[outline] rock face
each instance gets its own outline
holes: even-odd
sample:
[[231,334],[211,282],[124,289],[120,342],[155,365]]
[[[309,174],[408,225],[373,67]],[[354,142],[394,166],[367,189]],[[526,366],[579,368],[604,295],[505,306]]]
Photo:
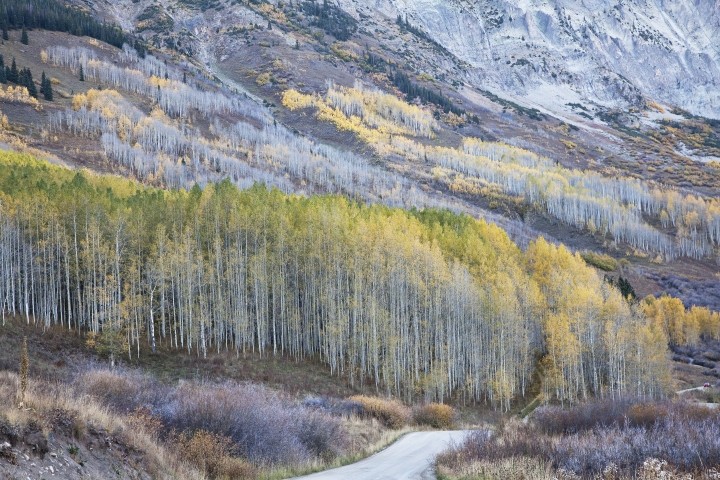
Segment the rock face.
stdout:
[[462,61],[470,65],[465,81],[477,87],[508,93],[553,110],[579,99],[606,107],[626,108],[648,100],[678,106],[693,113],[713,118],[720,118],[720,0],[522,0],[340,0],[341,6],[349,12],[374,10],[390,19],[401,17],[420,29]]

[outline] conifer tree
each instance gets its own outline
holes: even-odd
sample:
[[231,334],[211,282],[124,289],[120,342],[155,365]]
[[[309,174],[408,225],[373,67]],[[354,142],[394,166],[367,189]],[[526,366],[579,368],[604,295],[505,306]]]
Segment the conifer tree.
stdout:
[[4,83],[3,84],[7,83],[6,68],[4,63],[4,59],[2,55],[0,55],[0,83]]
[[29,40],[27,31],[25,27],[23,27],[21,37],[21,42],[22,44],[27,45],[29,44]]
[[84,72],[82,65],[80,65],[79,72],[79,81],[83,82],[85,81],[85,77]]
[[48,101],[52,101],[53,99],[52,83],[49,77],[47,77],[44,71],[42,72],[40,93],[42,93],[44,99]]
[[52,87],[52,83],[49,77],[47,77],[45,82],[44,95],[45,100],[49,101],[53,101],[54,99],[54,93]]
[[3,28],[2,31],[2,37],[3,41],[7,41],[9,40],[9,36],[7,28]]
[[18,78],[18,84],[27,88],[29,93],[32,97],[37,98],[38,96],[38,92],[31,72],[29,68],[23,68],[20,72]]
[[16,62],[16,59],[13,57],[12,63],[7,76],[7,80],[12,83],[18,83],[19,75],[19,73]]

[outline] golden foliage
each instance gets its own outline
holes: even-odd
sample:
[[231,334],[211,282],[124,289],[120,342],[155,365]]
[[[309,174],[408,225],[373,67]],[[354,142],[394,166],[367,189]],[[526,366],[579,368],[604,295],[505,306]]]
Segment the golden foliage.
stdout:
[[30,105],[34,107],[38,111],[42,110],[42,107],[36,98],[32,97],[29,93],[27,88],[23,86],[14,86],[10,85],[5,89],[0,88],[0,103],[16,103]]
[[361,404],[365,414],[379,421],[388,428],[399,429],[406,425],[409,422],[411,415],[410,409],[399,401],[394,399],[386,399],[361,395],[349,397],[349,400]]
[[717,340],[720,336],[720,312],[714,312],[707,308],[695,306],[687,310],[679,299],[664,295],[658,298],[651,296],[646,297],[642,303],[643,311],[650,321],[663,331],[671,343],[678,345],[696,344],[702,335]]
[[259,86],[264,86],[272,82],[272,74],[269,72],[265,72],[260,74],[256,77],[256,84]]
[[596,252],[590,251],[581,252],[581,256],[586,263],[597,268],[605,271],[610,272],[617,270],[618,266],[618,262],[612,257],[608,255]]
[[414,412],[414,418],[417,423],[421,425],[428,425],[434,428],[443,429],[449,429],[453,427],[455,412],[451,406],[439,403],[431,403],[418,407]]

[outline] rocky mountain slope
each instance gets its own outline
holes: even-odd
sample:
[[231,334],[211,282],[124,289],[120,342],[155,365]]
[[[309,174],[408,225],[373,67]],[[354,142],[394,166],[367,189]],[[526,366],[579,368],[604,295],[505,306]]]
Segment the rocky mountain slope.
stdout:
[[392,0],[359,2],[355,0],[342,0],[343,7],[359,13],[374,9],[391,18],[399,15],[421,28],[433,39],[469,66],[465,79],[472,86],[489,85],[501,92],[514,94],[529,101],[553,110],[581,100],[612,108],[641,107],[645,98],[681,107],[696,114],[718,118],[720,113],[720,3],[713,0],[690,1],[630,0],[607,2],[594,0],[574,1],[561,0],[541,1]]

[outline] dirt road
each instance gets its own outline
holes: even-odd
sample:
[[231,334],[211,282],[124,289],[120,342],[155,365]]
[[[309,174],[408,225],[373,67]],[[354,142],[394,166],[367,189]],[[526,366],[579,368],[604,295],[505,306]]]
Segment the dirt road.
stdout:
[[435,479],[434,470],[435,457],[451,445],[461,443],[469,432],[465,431],[435,431],[433,432],[418,432],[407,434],[388,448],[368,458],[354,464],[298,478],[305,480],[429,480]]

